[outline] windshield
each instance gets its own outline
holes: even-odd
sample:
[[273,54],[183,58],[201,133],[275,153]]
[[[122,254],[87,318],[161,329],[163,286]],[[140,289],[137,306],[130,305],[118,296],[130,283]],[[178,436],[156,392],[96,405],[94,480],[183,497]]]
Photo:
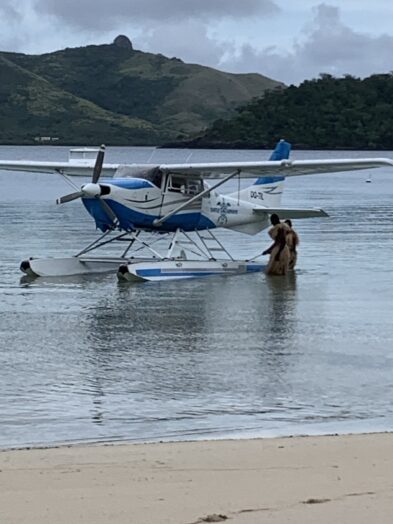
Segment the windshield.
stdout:
[[161,187],[162,177],[162,173],[159,167],[155,166],[153,167],[150,165],[146,166],[136,165],[123,165],[118,167],[116,171],[114,176],[120,178],[138,178],[150,181],[159,188]]

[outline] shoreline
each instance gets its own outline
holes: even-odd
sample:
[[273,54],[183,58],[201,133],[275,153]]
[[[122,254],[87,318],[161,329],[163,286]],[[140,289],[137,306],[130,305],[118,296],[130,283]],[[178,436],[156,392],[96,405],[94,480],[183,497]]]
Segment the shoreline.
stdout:
[[[263,146],[256,144],[237,146],[234,144],[210,144],[210,146],[190,146],[179,144],[132,144],[108,143],[107,148],[113,148],[130,149],[134,148],[155,149],[171,149],[199,151],[248,151],[261,151],[270,152],[274,149],[275,143],[270,146]],[[99,147],[100,140],[95,141],[89,141],[81,143],[70,143],[66,142],[46,143],[29,142],[23,143],[0,143],[0,148],[18,147],[51,148],[67,148],[90,147]],[[293,145],[295,152],[358,152],[360,151],[365,153],[392,152],[393,148],[365,148],[361,149],[349,147],[338,147],[334,148],[324,147],[299,147]]]
[[112,524],[147,523],[191,524],[226,521],[240,524],[256,524],[265,521],[270,523],[339,522],[367,523],[372,519],[380,524],[390,523],[393,510],[393,432],[342,435],[260,438],[252,439],[138,443],[120,443],[76,444],[47,448],[1,450],[0,458],[0,521],[10,523],[48,524],[77,523]]
[[364,425],[352,424],[357,421],[353,421],[349,424],[345,424],[342,428],[334,429],[324,424],[316,424],[311,426],[297,425],[286,431],[278,431],[277,429],[269,431],[251,430],[234,430],[220,433],[216,432],[212,433],[196,433],[192,435],[182,436],[165,436],[133,438],[120,437],[114,438],[109,436],[95,439],[77,439],[69,441],[56,440],[52,441],[33,442],[0,445],[0,453],[9,451],[44,450],[85,446],[106,446],[152,444],[162,444],[198,442],[223,441],[265,440],[276,439],[316,437],[347,436],[354,435],[387,434],[393,433],[392,424],[381,425],[380,427],[374,422],[370,428],[365,428]]

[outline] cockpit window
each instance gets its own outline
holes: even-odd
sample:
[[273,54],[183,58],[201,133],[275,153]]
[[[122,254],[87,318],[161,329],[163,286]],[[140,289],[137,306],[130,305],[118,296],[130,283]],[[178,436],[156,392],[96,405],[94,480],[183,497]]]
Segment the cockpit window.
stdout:
[[197,178],[192,178],[176,174],[171,174],[168,176],[167,187],[167,191],[172,191],[179,192],[185,195],[195,195],[199,193],[203,190],[203,184],[201,179]]
[[159,167],[143,166],[122,165],[118,167],[114,176],[120,178],[137,178],[147,180],[154,184],[156,187],[161,188],[162,178],[162,173]]
[[161,188],[162,178],[162,173],[160,169],[159,168],[155,168],[152,172],[147,174],[146,177],[146,179],[150,181],[156,186],[159,188]]

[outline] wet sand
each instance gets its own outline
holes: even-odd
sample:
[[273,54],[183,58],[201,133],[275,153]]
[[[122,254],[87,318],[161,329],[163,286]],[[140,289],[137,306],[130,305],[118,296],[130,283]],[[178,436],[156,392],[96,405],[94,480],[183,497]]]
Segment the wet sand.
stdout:
[[76,524],[80,523],[103,524],[188,524],[225,521],[242,524],[264,523],[281,524],[287,522],[292,524],[319,523],[391,524],[393,512],[393,433],[345,436],[301,437],[294,438],[145,444],[98,445],[7,451],[0,452],[0,522],[6,524]]

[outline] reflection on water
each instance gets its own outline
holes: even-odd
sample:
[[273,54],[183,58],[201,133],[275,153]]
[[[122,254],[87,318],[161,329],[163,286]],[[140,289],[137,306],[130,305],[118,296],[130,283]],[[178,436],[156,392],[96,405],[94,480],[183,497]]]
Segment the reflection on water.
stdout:
[[[393,233],[393,178],[384,172],[365,185],[364,174],[319,176],[287,181],[286,203],[293,206],[323,206],[332,217],[296,223],[301,240],[298,270],[284,278],[259,274],[181,282],[137,284],[118,283],[113,275],[30,280],[19,276],[19,261],[29,256],[70,256],[95,237],[90,219],[77,203],[56,208],[51,198],[65,192],[61,182],[35,175],[32,180],[25,175],[0,176],[3,188],[0,205],[2,227],[0,290],[0,442],[2,446],[82,440],[187,438],[210,435],[282,434],[347,429],[392,429],[392,367],[393,327],[391,322]],[[253,237],[221,231],[220,238],[240,256],[252,256],[269,242],[265,233]],[[216,157],[224,152],[196,152],[196,157],[211,154]],[[0,148],[0,157],[6,157],[7,148]],[[45,181],[45,194],[37,190]]]

